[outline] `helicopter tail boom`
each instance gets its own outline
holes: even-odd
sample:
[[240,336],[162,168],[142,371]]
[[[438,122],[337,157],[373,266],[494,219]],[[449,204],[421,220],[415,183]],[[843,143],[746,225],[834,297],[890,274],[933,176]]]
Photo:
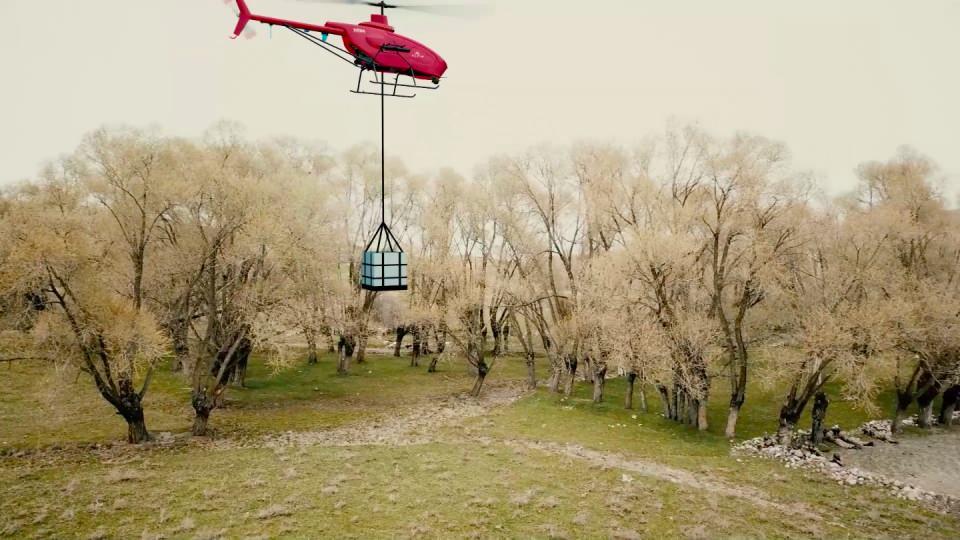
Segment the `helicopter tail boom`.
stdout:
[[248,7],[245,0],[236,0],[240,12],[238,22],[230,39],[236,39],[243,31],[247,24],[251,21],[255,21],[268,24],[300,29],[300,30],[320,32],[326,34],[342,35],[346,32],[343,29],[288,20],[253,14]]
[[239,11],[239,19],[232,35],[231,34],[231,39],[235,39],[240,36],[251,19],[251,12],[246,4],[245,0],[237,0],[237,3]]

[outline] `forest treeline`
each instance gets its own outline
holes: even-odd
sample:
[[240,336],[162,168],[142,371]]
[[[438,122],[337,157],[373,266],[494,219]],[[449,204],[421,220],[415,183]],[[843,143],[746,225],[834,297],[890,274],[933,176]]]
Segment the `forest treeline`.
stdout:
[[[750,405],[748,378],[759,378],[785,390],[779,416],[769,422],[788,443],[803,412],[830,383],[865,407],[886,411],[897,430],[909,405],[919,404],[921,425],[951,421],[960,385],[960,218],[938,193],[938,169],[931,160],[907,148],[887,160],[861,164],[857,191],[834,199],[818,193],[808,175],[793,168],[784,145],[752,135],[714,136],[695,127],[674,127],[631,148],[603,142],[536,148],[487,160],[467,178],[451,170],[416,175],[396,160],[387,161],[387,218],[410,258],[410,291],[376,294],[358,288],[360,255],[380,221],[379,152],[365,145],[334,153],[322,146],[289,139],[249,142],[235,125],[221,124],[196,141],[131,129],[103,129],[90,134],[74,152],[46,166],[35,180],[5,189],[0,204],[0,361],[46,361],[81,373],[127,422],[129,442],[149,440],[143,405],[154,370],[167,361],[190,382],[195,434],[201,435],[232,384],[242,383],[249,355],[256,350],[280,370],[304,358],[316,363],[321,347],[336,349],[341,374],[364,359],[368,338],[381,327],[412,339],[412,365],[423,355],[449,354],[472,366],[478,395],[497,355],[519,346],[528,366],[529,384],[569,395],[582,380],[593,384],[593,400],[604,400],[604,383],[613,374],[627,378],[629,407],[637,389],[644,408],[648,388],[670,419],[707,429],[707,400],[717,379],[729,380],[727,436],[735,436],[739,412]],[[897,403],[878,402],[880,390],[895,388]]]

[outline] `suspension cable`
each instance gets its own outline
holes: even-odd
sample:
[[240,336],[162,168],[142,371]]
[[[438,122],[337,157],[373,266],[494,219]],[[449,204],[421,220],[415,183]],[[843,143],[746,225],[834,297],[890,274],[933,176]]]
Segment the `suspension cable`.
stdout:
[[382,222],[386,224],[385,215],[385,84],[380,84],[381,94],[381,177],[381,210]]

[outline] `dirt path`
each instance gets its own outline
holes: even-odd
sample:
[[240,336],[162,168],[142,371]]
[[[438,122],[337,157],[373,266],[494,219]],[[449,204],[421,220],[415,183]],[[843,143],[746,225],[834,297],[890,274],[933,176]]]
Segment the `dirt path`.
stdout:
[[106,463],[118,464],[140,459],[145,452],[158,451],[178,451],[184,448],[204,448],[214,450],[225,450],[243,448],[278,448],[286,446],[343,446],[380,445],[399,446],[421,444],[438,441],[438,431],[444,426],[456,426],[464,420],[481,416],[493,409],[511,404],[529,393],[524,382],[488,383],[479,399],[462,394],[426,400],[414,405],[405,405],[393,413],[331,429],[299,432],[288,431],[264,436],[239,438],[227,437],[213,439],[192,437],[188,432],[175,434],[158,433],[155,440],[146,445],[132,445],[118,441],[78,445],[55,446],[22,451],[8,456],[0,456],[0,463],[6,459],[32,463],[38,467],[69,461],[80,462],[91,459]]
[[888,477],[933,492],[960,498],[960,428],[955,428],[949,431],[940,430],[928,435],[901,438],[899,444],[880,444],[860,450],[846,451],[841,455],[845,464]]
[[481,416],[493,409],[508,405],[526,395],[527,391],[522,384],[508,384],[487,388],[481,398],[454,396],[425,403],[405,412],[356,425],[321,431],[289,432],[266,437],[262,443],[268,447],[306,446],[413,445],[439,441],[448,442],[474,441],[485,445],[500,444],[516,449],[530,450],[582,460],[594,466],[616,469],[727,497],[740,499],[760,508],[776,510],[785,514],[819,521],[823,518],[802,505],[790,505],[773,502],[766,493],[742,486],[735,486],[681,469],[670,467],[654,461],[631,459],[616,453],[593,450],[577,445],[515,439],[504,440],[472,435],[467,433],[445,438],[438,436],[440,428],[454,426],[467,419]]
[[686,470],[675,468],[653,461],[625,457],[617,453],[588,449],[579,445],[534,441],[508,440],[499,442],[515,448],[525,448],[573,458],[585,461],[594,466],[617,469],[677,484],[700,491],[709,492],[720,496],[741,499],[759,508],[773,509],[784,513],[818,521],[824,519],[820,515],[799,504],[783,504],[771,501],[769,495],[759,490],[745,486],[734,486],[702,475],[698,475]]
[[318,445],[327,446],[388,445],[395,446],[421,444],[436,441],[439,428],[456,425],[464,420],[481,416],[496,408],[509,405],[528,393],[523,383],[504,383],[486,387],[478,399],[463,395],[446,397],[424,402],[408,409],[357,424],[327,430],[299,432],[286,432],[265,437],[262,444],[269,447]]

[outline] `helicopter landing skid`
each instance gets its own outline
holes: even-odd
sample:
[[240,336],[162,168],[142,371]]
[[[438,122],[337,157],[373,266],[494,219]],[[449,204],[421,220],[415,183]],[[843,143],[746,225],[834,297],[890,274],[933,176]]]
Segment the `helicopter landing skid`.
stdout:
[[[388,78],[386,73],[380,73],[378,77],[378,71],[369,70],[374,73],[374,79],[367,81],[370,84],[380,86],[380,91],[375,91],[363,90],[362,85],[363,74],[367,69],[361,68],[356,89],[349,90],[351,93],[358,94],[403,98],[411,99],[416,97],[416,93],[407,94],[400,91],[401,88],[406,88],[420,90],[435,90],[439,89],[439,85],[425,85],[417,84],[417,79],[411,75],[405,74],[393,74],[392,80]],[[409,77],[410,82],[399,82]]]
[[421,90],[437,90],[441,87],[438,85],[418,85],[415,78],[410,77],[413,81],[413,84],[408,84],[398,83],[399,76],[396,76],[394,82],[386,81],[388,82],[383,82],[376,80],[367,81],[371,84],[390,86],[405,88],[409,88]]
[[392,81],[388,81],[385,73],[379,73],[373,69],[369,70],[374,74],[374,79],[367,82],[379,86],[378,91],[370,91],[362,88],[364,72],[369,69],[361,67],[356,88],[349,91],[355,94],[371,95],[379,97],[391,97],[411,99],[416,97],[416,93],[408,94],[397,91],[400,88],[414,88],[431,89],[416,85],[416,79],[411,77],[413,84],[403,84],[399,83],[401,75],[396,74]]

